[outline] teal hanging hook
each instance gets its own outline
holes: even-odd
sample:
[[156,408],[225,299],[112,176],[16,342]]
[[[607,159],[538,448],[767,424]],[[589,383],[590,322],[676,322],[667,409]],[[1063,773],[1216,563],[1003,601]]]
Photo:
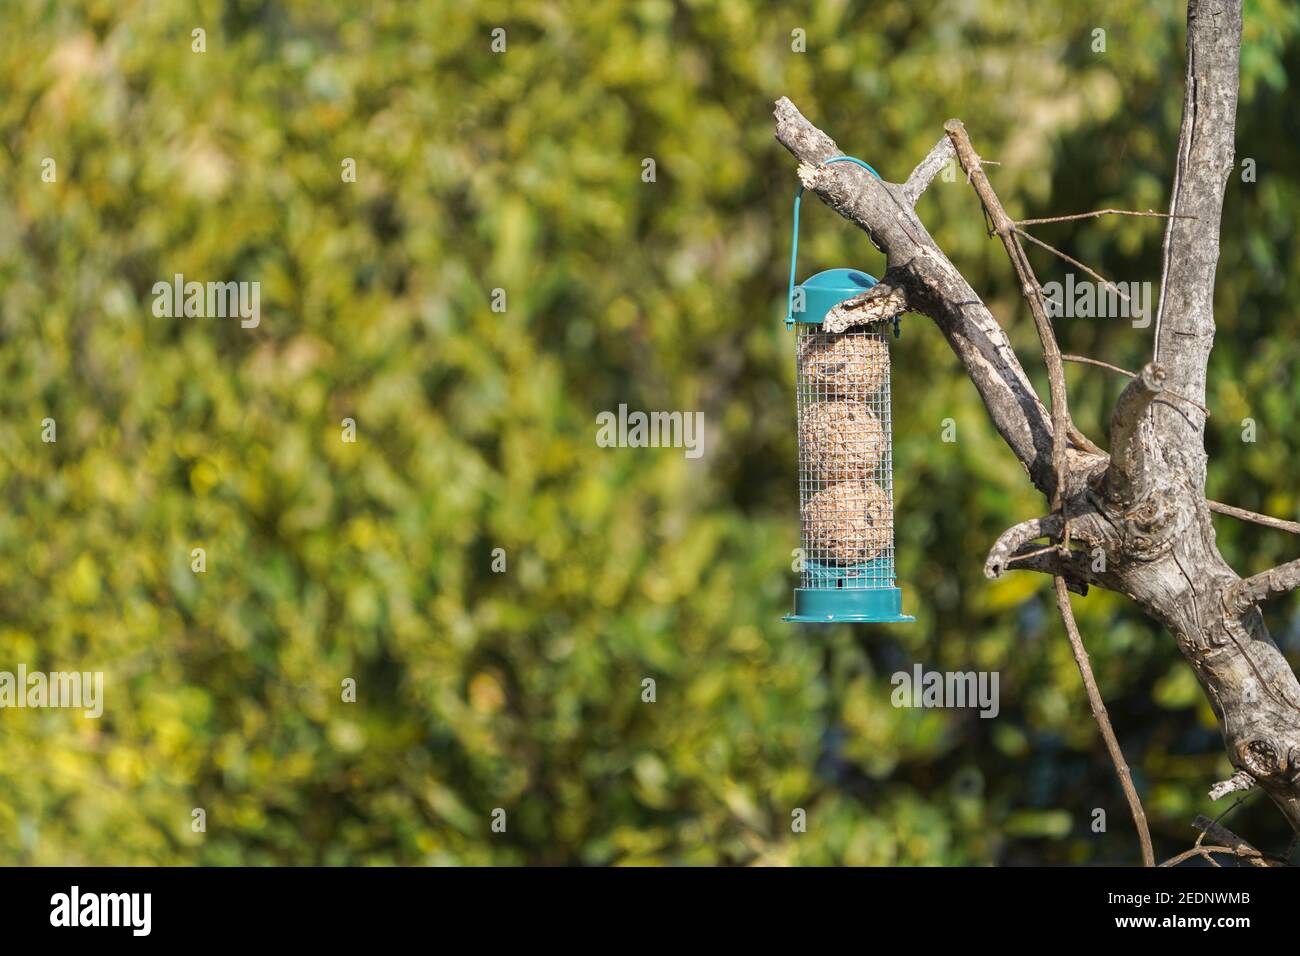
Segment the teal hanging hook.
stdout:
[[[793,304],[796,281],[800,204],[805,187],[801,184],[794,199],[793,214],[792,247],[786,323],[788,329],[793,327],[795,320],[793,314]],[[827,160],[820,165],[827,165],[839,162],[849,162],[864,168],[878,179],[883,180],[879,173],[866,162],[851,156],[841,155]],[[895,333],[897,338],[901,333],[896,318],[895,323]]]

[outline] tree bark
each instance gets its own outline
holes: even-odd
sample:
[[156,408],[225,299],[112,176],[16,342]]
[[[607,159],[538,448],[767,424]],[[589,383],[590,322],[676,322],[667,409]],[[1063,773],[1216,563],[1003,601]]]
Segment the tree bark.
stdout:
[[[799,178],[831,207],[864,229],[888,259],[881,285],[833,311],[827,326],[839,329],[878,318],[882,306],[903,303],[935,321],[975,386],[996,428],[1053,508],[1053,515],[1015,526],[998,541],[985,568],[991,576],[1022,568],[1060,576],[1076,591],[1093,584],[1126,594],[1173,635],[1219,718],[1227,753],[1234,767],[1267,792],[1296,832],[1300,834],[1300,683],[1266,629],[1258,604],[1300,586],[1300,561],[1242,580],[1218,552],[1205,489],[1206,372],[1215,329],[1213,297],[1223,196],[1233,159],[1241,27],[1241,0],[1191,0],[1188,7],[1187,63],[1183,118],[1177,153],[1152,361],[1131,382],[1112,411],[1109,457],[1070,426],[1064,457],[1053,462],[1053,437],[1069,415],[1047,413],[995,317],[932,239],[914,210],[915,201],[951,154],[941,140],[903,185],[885,182],[849,164],[820,165],[842,151],[783,97],[775,106],[776,138],[800,161]],[[1105,571],[1093,571],[1085,555],[1059,545],[1064,523],[1071,541],[1105,557]],[[1032,539],[1057,539],[1057,548],[1028,548]]]

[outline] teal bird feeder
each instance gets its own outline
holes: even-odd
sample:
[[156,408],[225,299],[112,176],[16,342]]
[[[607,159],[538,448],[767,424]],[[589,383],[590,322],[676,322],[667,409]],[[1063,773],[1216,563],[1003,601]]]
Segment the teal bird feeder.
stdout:
[[[801,188],[795,199],[790,281],[786,324],[795,334],[797,365],[796,389],[802,553],[800,586],[794,591],[794,610],[785,621],[822,624],[911,622],[915,619],[902,613],[902,591],[896,586],[893,506],[890,365],[890,327],[898,336],[898,317],[832,334],[821,327],[826,316],[837,304],[866,292],[878,281],[866,272],[842,267],[821,272],[795,285]],[[849,161],[876,172],[852,157],[838,157],[827,162]]]

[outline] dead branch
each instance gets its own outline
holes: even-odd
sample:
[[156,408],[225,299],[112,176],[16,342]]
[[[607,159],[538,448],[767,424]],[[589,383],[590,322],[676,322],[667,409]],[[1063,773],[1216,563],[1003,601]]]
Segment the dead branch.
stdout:
[[1080,269],[1115,293],[1125,301],[1130,301],[1130,296],[1110,281],[1089,267],[1053,246],[1019,229],[1015,229],[1016,235],[1050,252],[1070,264]]
[[1300,523],[1292,522],[1258,513],[1212,500],[1208,500],[1210,511],[1294,534],[1300,534]]
[[1086,364],[1105,369],[1130,378],[1136,377],[1136,373],[1105,362],[1087,357],[1070,354],[1063,354],[1062,359],[1067,362]]
[[[1233,163],[1242,21],[1241,0],[1192,0],[1188,3],[1187,50],[1184,105],[1164,249],[1161,292],[1155,323],[1155,358],[1169,371],[1169,389],[1204,405],[1206,373],[1215,327],[1213,298],[1224,192]],[[1154,412],[1164,433],[1179,438],[1170,449],[1203,475],[1205,456],[1203,444],[1204,423],[1180,410],[1159,408]]]
[[1068,589],[1074,593],[1086,597],[1093,577],[1090,572],[1089,557],[1086,553],[1074,550],[1063,553],[1057,544],[1045,547],[1023,550],[1011,555],[1007,562],[1007,570],[1030,570],[1064,578]]
[[1141,217],[1180,218],[1170,214],[1151,211],[1135,211],[1108,208],[1089,212],[1050,217],[1017,220],[1015,226],[1022,226],[1055,223],[1093,218],[1108,215],[1115,215]]
[[[1109,363],[1087,357],[1070,354],[1063,354],[1062,359],[1067,362],[1079,364],[1085,364],[1101,368],[1133,379],[1138,374]],[[1210,409],[1182,396],[1166,392],[1165,397],[1185,402],[1194,406],[1208,418],[1211,416]]]
[[1283,596],[1300,587],[1300,558],[1247,578],[1239,582],[1230,590],[1228,599],[1237,610],[1245,610],[1262,602]]
[[1113,411],[1110,426],[1111,461],[1105,475],[1105,492],[1109,500],[1119,507],[1127,507],[1149,493],[1156,469],[1152,454],[1154,445],[1147,414],[1154,400],[1164,392],[1165,373],[1162,367],[1149,362],[1122,392]]
[[[1063,479],[1067,471],[1066,452],[1066,437],[1070,423],[1062,363],[1054,332],[1046,311],[1043,294],[1018,238],[1014,225],[1002,206],[984,171],[979,158],[960,119],[949,119],[944,127],[954,146],[958,160],[979,197],[996,235],[1000,238],[1016,273],[1037,328],[1048,372],[1052,415],[1052,460],[1057,479],[1053,487],[1052,510],[1061,511],[1063,498]],[[1068,522],[1063,532],[1064,544],[1069,544]]]
[[[1008,529],[999,537],[990,551],[985,563],[985,576],[991,578],[999,578],[1007,568],[1010,558],[1029,542],[1045,537],[1058,538],[1062,535],[1063,522],[1059,513],[1025,521]],[[1024,558],[1031,555],[1022,554],[1017,556]]]
[[839,333],[851,328],[891,319],[910,308],[906,291],[895,283],[887,270],[881,280],[867,292],[838,304],[825,317],[822,326],[825,331]]
[[1211,799],[1216,801],[1231,793],[1250,790],[1254,785],[1255,781],[1248,773],[1239,770],[1228,779],[1217,783],[1212,787],[1208,794]]
[[1139,835],[1144,866],[1150,867],[1155,865],[1153,848],[1144,808],[1133,784],[1129,768],[1109,720],[1108,714],[1091,669],[1087,652],[1076,624],[1064,580],[1059,576],[1054,577],[1056,597],[1074,656],[1084,684],[1094,718],[1099,727]]
[[903,197],[909,205],[914,206],[933,179],[952,158],[954,154],[951,142],[946,136],[939,140],[922,161],[915,167],[902,188]]
[[1240,857],[1252,859],[1259,866],[1277,866],[1277,862],[1267,859],[1264,854],[1250,843],[1216,821],[1199,814],[1191,825],[1203,835],[1197,840],[1199,845],[1203,839],[1208,838],[1225,847],[1232,853]]

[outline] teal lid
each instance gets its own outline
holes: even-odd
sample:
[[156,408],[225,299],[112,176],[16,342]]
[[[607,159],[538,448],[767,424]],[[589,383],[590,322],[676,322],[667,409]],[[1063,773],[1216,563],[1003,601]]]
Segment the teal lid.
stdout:
[[[838,304],[866,292],[878,282],[875,278],[862,271],[844,268],[835,268],[818,273],[796,286],[791,299],[791,309],[787,324],[799,323],[821,325],[826,315]],[[799,296],[797,290],[803,290],[803,309],[796,312],[794,305]]]

